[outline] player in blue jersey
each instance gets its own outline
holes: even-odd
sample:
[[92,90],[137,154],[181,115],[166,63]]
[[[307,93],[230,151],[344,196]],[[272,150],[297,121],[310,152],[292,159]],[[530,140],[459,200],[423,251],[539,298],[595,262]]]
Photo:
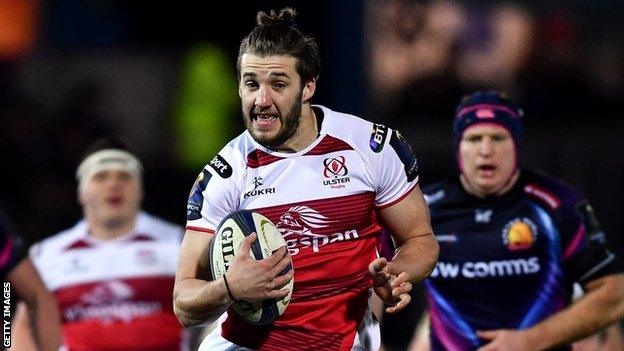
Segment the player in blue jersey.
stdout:
[[[426,283],[429,305],[431,330],[430,337],[432,350],[522,350],[567,349],[573,341],[591,334],[624,317],[624,276],[612,253],[607,250],[605,236],[588,201],[568,185],[542,173],[520,168],[519,153],[522,129],[522,111],[508,98],[498,92],[477,92],[464,98],[457,108],[454,123],[456,156],[460,174],[425,189],[425,196],[430,207],[433,228],[440,246],[440,257],[436,268]],[[573,282],[577,282],[585,289],[585,297],[571,304]]]
[[[33,322],[34,340],[39,350],[49,351],[58,350],[61,341],[60,320],[58,308],[53,296],[45,287],[27,254],[22,239],[15,234],[8,222],[8,219],[0,209],[0,270],[3,280],[3,297],[6,301],[11,297],[20,296],[27,307]],[[22,335],[11,335],[10,331],[14,330],[10,322],[11,314],[4,311],[5,320],[4,324],[5,332],[2,345],[5,349],[20,350],[20,343]],[[9,333],[6,333],[8,327]]]

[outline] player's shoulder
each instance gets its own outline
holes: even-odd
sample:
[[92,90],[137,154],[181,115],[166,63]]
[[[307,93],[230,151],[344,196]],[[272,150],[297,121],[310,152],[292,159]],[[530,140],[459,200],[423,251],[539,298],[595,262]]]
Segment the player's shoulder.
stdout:
[[137,229],[157,238],[159,240],[167,241],[172,240],[180,243],[183,232],[183,228],[179,225],[145,212],[139,212]]
[[446,179],[427,185],[422,188],[423,197],[429,206],[436,206],[450,200],[457,191],[457,184],[456,177],[450,177]]
[[324,106],[317,105],[313,106],[321,109],[324,116],[322,127],[324,132],[347,143],[359,151],[365,153],[376,153],[381,152],[383,148],[387,143],[389,136],[392,130],[384,125],[372,122],[360,117],[350,114],[334,111]]
[[204,168],[206,170],[225,179],[229,178],[238,171],[245,168],[246,164],[247,155],[256,148],[254,143],[247,130],[229,142],[216,154],[208,161]]
[[30,249],[31,256],[36,257],[34,258],[50,255],[55,255],[62,254],[73,245],[79,244],[85,240],[87,236],[87,226],[86,222],[83,218],[73,226],[48,237],[32,245]]
[[526,196],[541,203],[551,210],[555,211],[562,208],[576,207],[579,203],[587,201],[584,196],[572,186],[565,182],[552,176],[539,171],[523,169],[523,191]]

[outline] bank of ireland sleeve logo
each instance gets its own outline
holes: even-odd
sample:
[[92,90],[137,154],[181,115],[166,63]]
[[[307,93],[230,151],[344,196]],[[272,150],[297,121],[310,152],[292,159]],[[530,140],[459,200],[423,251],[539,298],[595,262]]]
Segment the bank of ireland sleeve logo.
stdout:
[[205,191],[207,185],[212,175],[211,173],[204,169],[198,176],[191,190],[187,204],[187,220],[195,220],[201,218],[201,212],[203,204],[203,191]]
[[537,227],[529,218],[516,218],[505,225],[503,232],[503,242],[510,251],[525,250],[530,249],[533,245],[536,239],[537,231]]
[[390,141],[390,144],[397,154],[402,163],[403,163],[408,182],[412,181],[417,177],[418,173],[418,164],[417,159],[409,143],[398,131],[393,131]]

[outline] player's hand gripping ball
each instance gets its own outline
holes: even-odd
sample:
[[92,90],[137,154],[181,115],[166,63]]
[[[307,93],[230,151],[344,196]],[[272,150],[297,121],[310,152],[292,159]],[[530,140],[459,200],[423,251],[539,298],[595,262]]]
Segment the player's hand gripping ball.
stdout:
[[[220,224],[214,238],[211,242],[210,250],[211,274],[213,280],[219,279],[227,270],[241,246],[243,239],[254,232],[258,235],[252,245],[250,255],[257,260],[265,259],[286,243],[276,226],[267,218],[259,213],[247,210],[241,210],[232,213],[225,217]],[[253,324],[267,325],[271,323],[278,317],[283,314],[287,307],[291,297],[294,278],[285,286],[290,292],[287,296],[279,300],[271,299],[256,302],[240,301],[234,303],[231,308],[245,320]],[[280,274],[284,274],[292,269],[292,261]]]

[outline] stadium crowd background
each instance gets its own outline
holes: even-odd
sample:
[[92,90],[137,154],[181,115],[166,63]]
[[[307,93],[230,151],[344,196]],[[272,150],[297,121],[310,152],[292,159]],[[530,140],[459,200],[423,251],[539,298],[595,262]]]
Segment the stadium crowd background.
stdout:
[[73,224],[80,216],[73,173],[84,150],[96,137],[117,133],[130,143],[145,162],[146,210],[183,225],[186,197],[198,171],[226,141],[243,130],[236,91],[235,63],[239,43],[257,10],[291,5],[297,8],[301,28],[319,39],[323,65],[316,102],[398,128],[410,140],[420,160],[421,182],[424,186],[454,171],[450,122],[456,102],[466,93],[475,89],[504,89],[526,109],[523,163],[566,180],[589,197],[615,251],[624,256],[624,181],[624,119],[624,24],[620,19],[624,6],[623,1],[527,1],[521,2],[380,0],[358,1],[235,1],[218,3],[181,0],[176,2],[85,0],[0,0],[0,153],[3,165],[0,201],[30,244]]

